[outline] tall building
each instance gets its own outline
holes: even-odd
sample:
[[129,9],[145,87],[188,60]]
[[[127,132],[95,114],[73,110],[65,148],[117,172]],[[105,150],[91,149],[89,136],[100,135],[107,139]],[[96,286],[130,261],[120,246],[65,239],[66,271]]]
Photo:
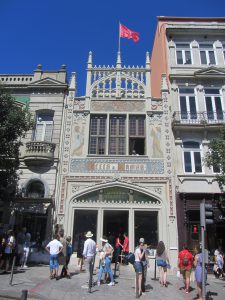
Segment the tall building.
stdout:
[[0,206],[1,216],[0,224],[13,227],[18,230],[20,226],[26,226],[34,239],[38,231],[42,239],[51,238],[52,227],[54,222],[55,198],[55,188],[59,159],[59,148],[64,102],[66,98],[67,88],[66,69],[64,64],[59,71],[46,71],[42,70],[42,66],[38,65],[37,69],[31,74],[20,74],[0,75],[0,81],[9,92],[14,96],[16,100],[28,106],[34,118],[34,128],[27,133],[26,138],[22,140],[23,144],[20,150],[19,183],[16,197],[8,203],[4,201],[4,206]]
[[225,43],[225,18],[193,18],[171,17],[158,17],[158,21],[153,49],[151,62],[152,70],[152,96],[160,97],[161,75],[165,74],[169,88],[169,103],[170,125],[173,131],[173,144],[171,148],[173,152],[173,173],[175,178],[179,245],[187,244],[193,249],[201,236],[194,233],[199,230],[200,220],[199,206],[202,200],[213,204],[216,221],[214,225],[207,225],[207,246],[210,250],[214,249],[219,245],[225,246],[225,200],[216,180],[216,176],[220,171],[217,166],[209,169],[204,162],[204,158],[208,150],[209,141],[218,136],[220,128],[225,124]]
[[86,93],[84,97],[76,97],[75,73],[70,83],[64,116],[57,195],[57,222],[59,226],[64,228],[66,233],[73,236],[74,245],[76,249],[79,234],[91,229],[98,243],[102,234],[110,237],[127,231],[130,241],[130,249],[133,250],[139,238],[144,237],[148,245],[155,248],[159,240],[164,240],[169,251],[171,259],[175,264],[177,253],[177,228],[175,195],[173,191],[171,140],[172,131],[169,118],[168,89],[165,76],[161,77],[160,96],[156,98],[151,98],[151,69],[148,52],[146,56],[145,66],[130,67],[122,65],[120,54],[118,52],[116,66],[92,66],[92,52],[88,56]]

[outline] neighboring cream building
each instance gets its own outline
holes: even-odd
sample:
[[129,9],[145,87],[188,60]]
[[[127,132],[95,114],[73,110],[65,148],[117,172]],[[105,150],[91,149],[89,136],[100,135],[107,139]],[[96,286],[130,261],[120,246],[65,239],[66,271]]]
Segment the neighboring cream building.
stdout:
[[92,66],[92,52],[88,56],[86,93],[84,97],[76,97],[76,81],[75,74],[72,75],[64,112],[60,156],[60,162],[56,194],[56,214],[57,224],[64,229],[67,235],[71,235],[76,249],[79,234],[91,230],[98,243],[102,234],[111,237],[127,231],[130,242],[130,250],[133,250],[139,238],[144,237],[148,245],[155,249],[159,240],[164,240],[170,256],[172,264],[176,266],[178,243],[175,195],[172,161],[172,143],[171,138],[172,132],[168,99],[168,89],[165,76],[161,77],[161,97],[151,98],[151,70],[149,54],[146,54],[145,67],[133,67],[121,65],[120,52],[117,56],[116,66]]
[[183,244],[187,244],[193,249],[199,243],[201,236],[195,232],[197,227],[200,233],[200,204],[203,199],[208,203],[213,203],[215,218],[215,224],[207,226],[207,248],[212,251],[220,245],[224,250],[225,244],[225,205],[224,194],[220,190],[215,176],[220,170],[216,167],[209,169],[204,162],[210,140],[218,136],[220,128],[225,124],[225,18],[158,17],[158,22],[152,54],[151,64],[152,68],[152,94],[156,97],[160,95],[160,83],[162,74],[166,74],[170,95],[168,100],[170,108],[170,125],[173,131],[173,173],[176,180],[176,196],[178,225],[179,247],[181,248]]
[[19,177],[19,184],[16,198],[9,203],[5,203],[0,209],[3,213],[0,222],[6,226],[14,226],[16,231],[22,226],[26,226],[32,237],[33,241],[36,237],[37,232],[39,232],[42,240],[51,238],[51,235],[54,221],[53,218],[53,212],[55,208],[55,188],[59,158],[59,147],[61,131],[63,109],[67,91],[66,70],[65,65],[62,65],[61,69],[57,71],[43,71],[40,64],[33,74],[20,74],[0,75],[0,81],[9,92],[15,97],[17,101],[21,102],[28,106],[34,117],[35,124],[33,130],[27,133],[26,138],[21,141],[25,144],[21,147],[20,156],[20,166],[18,171]]

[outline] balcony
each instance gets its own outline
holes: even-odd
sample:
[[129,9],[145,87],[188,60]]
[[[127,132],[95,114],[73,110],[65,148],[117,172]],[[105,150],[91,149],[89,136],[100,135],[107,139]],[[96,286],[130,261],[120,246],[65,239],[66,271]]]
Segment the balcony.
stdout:
[[30,142],[26,143],[26,149],[24,157],[24,160],[27,165],[46,165],[52,164],[54,160],[54,156],[55,144],[47,142],[45,142],[39,141],[41,142],[35,141]]
[[172,124],[173,128],[182,127],[189,128],[194,126],[195,128],[208,127],[217,127],[225,124],[225,113],[224,111],[218,112],[207,111],[197,112],[184,112],[178,111],[173,113],[172,122]]

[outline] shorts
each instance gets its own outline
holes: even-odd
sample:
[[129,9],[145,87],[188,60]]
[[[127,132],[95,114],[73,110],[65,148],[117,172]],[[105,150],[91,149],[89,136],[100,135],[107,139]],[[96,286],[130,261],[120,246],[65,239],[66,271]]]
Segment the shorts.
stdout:
[[135,272],[138,273],[142,273],[142,263],[138,261],[135,261],[133,267],[134,265]]
[[50,263],[49,265],[51,270],[56,269],[60,268],[59,267],[58,258],[58,254],[53,254],[55,255],[50,255]]
[[180,269],[180,273],[182,274],[184,279],[189,278],[190,278],[190,276],[192,271],[191,267],[190,269]]

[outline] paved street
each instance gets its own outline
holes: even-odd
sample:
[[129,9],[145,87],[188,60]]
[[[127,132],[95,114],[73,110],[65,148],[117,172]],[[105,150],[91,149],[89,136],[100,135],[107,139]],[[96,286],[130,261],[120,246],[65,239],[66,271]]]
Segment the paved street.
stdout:
[[[27,289],[29,293],[28,299],[34,299],[53,300],[92,299],[104,300],[121,299],[135,299],[134,286],[134,272],[132,266],[121,266],[120,276],[116,278],[116,284],[114,287],[110,287],[103,283],[100,287],[94,286],[90,295],[86,287],[87,273],[79,273],[76,267],[75,260],[73,259],[70,266],[72,277],[71,279],[61,279],[58,281],[49,279],[49,271],[48,266],[35,266],[23,271],[15,273],[12,286],[9,285],[9,274],[0,275],[0,299],[19,299],[22,290]],[[147,290],[145,295],[140,298],[145,299],[167,299],[180,300],[184,299],[188,300],[197,298],[196,293],[195,283],[191,284],[193,288],[188,296],[179,288],[183,285],[181,280],[174,275],[169,275],[168,278],[169,284],[168,288],[160,287],[159,282],[152,280],[154,273],[152,269],[148,270],[147,286]],[[210,300],[225,300],[225,281],[217,280],[211,274],[209,277],[207,291],[210,291]],[[96,274],[93,278],[97,279]]]

